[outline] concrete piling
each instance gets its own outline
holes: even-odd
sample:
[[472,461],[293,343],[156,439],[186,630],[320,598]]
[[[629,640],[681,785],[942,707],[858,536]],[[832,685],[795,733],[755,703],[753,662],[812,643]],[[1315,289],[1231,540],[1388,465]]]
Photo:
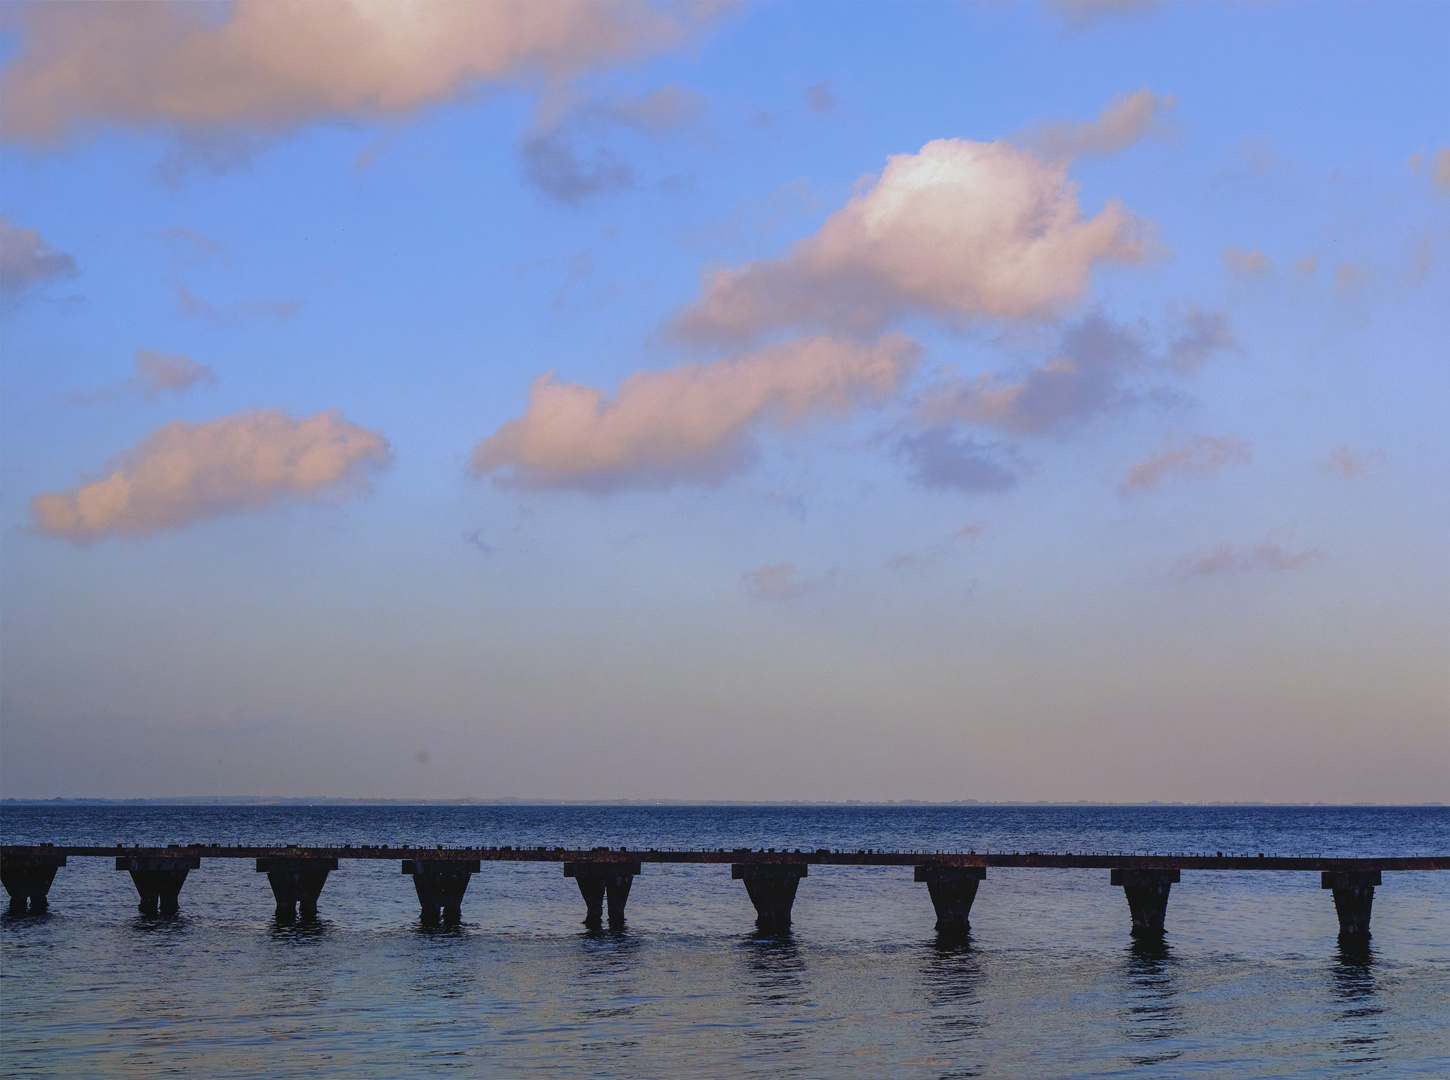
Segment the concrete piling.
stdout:
[[925,864],[914,867],[914,882],[926,883],[937,917],[935,930],[947,934],[964,934],[970,930],[969,913],[980,883],[986,877],[986,868],[982,866],[953,866]]
[[1367,940],[1370,936],[1370,919],[1375,887],[1381,884],[1381,871],[1321,871],[1321,888],[1331,890],[1340,926],[1339,936],[1341,940]]
[[144,915],[173,914],[179,910],[179,893],[190,870],[200,868],[200,858],[195,856],[116,856],[115,867],[117,871],[129,871],[140,898],[138,908]]
[[1115,868],[1110,871],[1111,884],[1122,886],[1130,908],[1133,936],[1161,936],[1164,932],[1166,909],[1171,884],[1180,882],[1180,871],[1176,869],[1151,869]]
[[808,875],[807,864],[797,863],[732,863],[732,879],[742,880],[757,911],[757,927],[763,930],[779,931],[790,927],[792,909],[800,879]]
[[12,915],[39,914],[48,909],[48,893],[58,868],[66,865],[66,856],[46,853],[42,851],[22,851],[0,854],[0,883],[9,895],[8,913]]
[[329,872],[338,868],[338,860],[334,858],[300,857],[269,858],[256,859],[256,872],[266,873],[276,901],[276,917],[279,922],[290,922],[299,917],[305,920],[317,918],[317,901]]
[[622,926],[625,920],[624,913],[633,878],[641,872],[641,862],[607,861],[567,861],[562,864],[564,877],[574,877],[586,904],[585,926],[596,927],[602,925],[606,907],[609,925]]
[[461,903],[472,874],[480,872],[480,860],[420,859],[402,861],[402,873],[412,876],[421,909],[421,920],[425,925],[456,924],[461,921]]

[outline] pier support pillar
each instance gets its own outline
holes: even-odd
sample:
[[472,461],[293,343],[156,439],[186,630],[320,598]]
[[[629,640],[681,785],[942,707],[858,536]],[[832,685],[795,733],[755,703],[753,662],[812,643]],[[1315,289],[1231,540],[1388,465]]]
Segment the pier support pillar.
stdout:
[[732,863],[732,879],[743,880],[749,896],[757,911],[757,927],[764,930],[784,930],[790,926],[792,908],[800,879],[808,875],[807,865],[803,863]]
[[9,852],[0,857],[0,882],[9,896],[8,912],[12,915],[39,914],[48,909],[48,892],[58,868],[66,865],[66,856],[34,851]]
[[1163,934],[1166,910],[1171,884],[1180,882],[1180,871],[1176,869],[1150,869],[1116,868],[1111,870],[1111,884],[1122,886],[1130,908],[1133,936],[1159,936]]
[[943,933],[964,934],[970,930],[969,914],[980,883],[986,876],[986,866],[952,866],[927,864],[915,866],[914,881],[926,884],[937,915],[936,930]]
[[276,901],[276,916],[279,921],[288,922],[299,916],[303,919],[314,919],[317,914],[317,901],[329,872],[338,868],[337,858],[279,857],[263,857],[256,860],[256,872],[266,873]]
[[480,860],[425,859],[425,860],[402,860],[402,873],[412,876],[422,913],[421,917],[424,925],[455,924],[461,921],[461,903],[472,874],[480,872]]
[[1381,871],[1322,871],[1321,876],[1321,888],[1331,890],[1340,926],[1340,940],[1364,940],[1370,937],[1370,919],[1375,886],[1381,885]]
[[116,871],[129,871],[140,898],[139,909],[144,914],[173,914],[179,910],[178,896],[190,870],[200,868],[200,858],[193,856],[116,856]]
[[608,861],[563,862],[563,875],[575,879],[586,904],[585,926],[596,927],[602,924],[606,908],[609,924],[616,927],[624,924],[624,913],[633,878],[641,872],[641,864],[637,862]]

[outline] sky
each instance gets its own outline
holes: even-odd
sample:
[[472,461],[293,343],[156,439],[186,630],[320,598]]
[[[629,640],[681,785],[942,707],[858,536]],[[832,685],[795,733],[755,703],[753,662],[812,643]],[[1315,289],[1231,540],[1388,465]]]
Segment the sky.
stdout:
[[414,798],[1420,802],[1450,799],[1450,5],[1218,3],[662,4],[243,0],[237,3],[3,4],[0,46],[0,797],[308,796]]

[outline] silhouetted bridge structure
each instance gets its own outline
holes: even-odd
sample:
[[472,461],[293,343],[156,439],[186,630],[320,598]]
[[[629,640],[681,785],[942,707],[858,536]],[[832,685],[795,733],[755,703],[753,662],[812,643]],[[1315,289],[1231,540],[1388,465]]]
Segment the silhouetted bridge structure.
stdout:
[[1108,870],[1110,884],[1124,888],[1135,935],[1162,934],[1170,886],[1180,881],[1181,871],[1303,871],[1320,873],[1322,889],[1332,891],[1342,938],[1367,939],[1374,891],[1384,872],[1450,870],[1450,856],[1379,858],[1288,857],[1259,854],[1104,854],[912,852],[722,848],[710,850],[532,847],[401,847],[393,846],[287,847],[202,845],[134,846],[54,846],[49,844],[0,847],[0,878],[10,897],[10,916],[46,911],[51,883],[69,858],[114,858],[116,871],[128,871],[139,894],[142,913],[169,914],[179,910],[179,895],[189,872],[199,868],[203,859],[249,859],[269,879],[279,921],[314,917],[326,878],[345,860],[395,860],[413,881],[425,923],[457,922],[468,881],[487,862],[549,862],[562,864],[563,876],[574,878],[586,903],[586,925],[621,924],[632,881],[647,864],[730,864],[732,878],[743,881],[763,930],[788,928],[799,883],[811,865],[913,867],[915,882],[926,884],[942,933],[966,933],[970,909],[989,868],[1040,868]]

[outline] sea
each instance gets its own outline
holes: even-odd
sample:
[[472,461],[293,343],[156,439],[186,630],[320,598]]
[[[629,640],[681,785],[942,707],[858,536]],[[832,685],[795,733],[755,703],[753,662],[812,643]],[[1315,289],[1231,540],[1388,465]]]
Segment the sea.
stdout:
[[[1333,904],[1315,872],[1186,872],[1172,889],[1162,941],[1133,940],[1126,900],[1104,870],[991,869],[978,892],[966,940],[938,938],[928,893],[907,868],[812,867],[800,886],[788,934],[758,933],[745,888],[721,865],[645,865],[629,896],[624,928],[589,930],[578,889],[557,864],[485,863],[468,888],[459,927],[423,926],[413,887],[396,862],[344,862],[324,886],[316,922],[278,925],[267,880],[248,860],[207,860],[187,878],[176,917],[142,916],[130,878],[105,858],[75,858],[55,876],[48,914],[0,920],[0,1073],[7,1077],[447,1077],[673,1078],[1450,1077],[1450,871],[1384,873],[1367,946],[1340,946]],[[1115,806],[526,806],[9,805],[0,808],[3,843],[164,845],[168,843],[843,849],[1390,856],[1450,854],[1450,808]]]

